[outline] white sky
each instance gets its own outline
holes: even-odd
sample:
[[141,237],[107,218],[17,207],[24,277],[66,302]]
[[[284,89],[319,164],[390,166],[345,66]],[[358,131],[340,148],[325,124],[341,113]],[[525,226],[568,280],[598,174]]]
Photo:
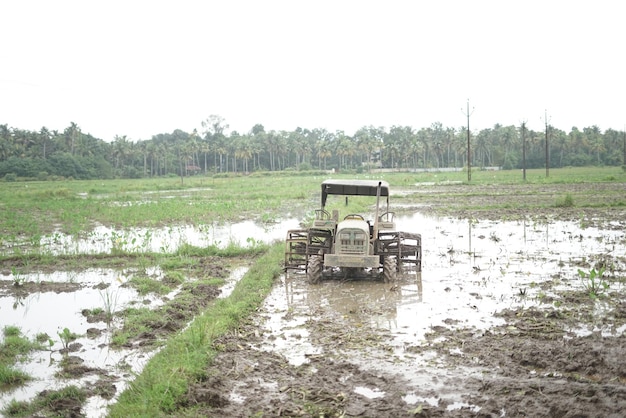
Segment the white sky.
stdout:
[[211,114],[221,115],[234,131],[247,132],[259,122],[267,129],[323,128],[351,133],[363,126],[409,125],[419,129],[437,122],[456,128],[466,125],[467,99],[474,110],[469,122],[472,130],[527,122],[531,129],[542,130],[546,110],[550,124],[568,132],[572,126],[623,130],[626,123],[625,3],[619,0],[569,1],[494,1],[468,0],[406,1],[288,0],[168,1],[4,0],[0,4],[0,124],[37,131],[43,126],[61,131],[75,121],[84,132],[111,142],[116,134],[136,140],[179,129],[190,132]]

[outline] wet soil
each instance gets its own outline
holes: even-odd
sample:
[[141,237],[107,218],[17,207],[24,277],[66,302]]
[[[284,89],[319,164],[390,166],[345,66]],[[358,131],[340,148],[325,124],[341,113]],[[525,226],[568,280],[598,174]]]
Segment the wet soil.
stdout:
[[[277,335],[269,330],[266,323],[273,307],[267,304],[244,325],[214,343],[221,352],[207,371],[209,378],[192,384],[180,408],[180,415],[232,417],[266,416],[271,417],[394,417],[413,416],[436,417],[622,417],[626,408],[626,335],[626,295],[620,286],[615,286],[595,299],[586,292],[559,289],[554,280],[541,284],[545,296],[540,307],[506,309],[492,314],[499,323],[486,327],[467,326],[452,317],[440,325],[432,325],[423,336],[408,336],[399,348],[388,331],[355,317],[385,317],[386,304],[373,309],[364,305],[356,310],[339,311],[335,306],[304,298],[291,302],[282,319],[301,321],[296,331],[285,326]],[[471,186],[437,186],[420,191],[410,201],[412,208],[427,214],[442,213],[460,218],[497,219],[543,218],[569,220],[583,220],[590,225],[611,223],[609,228],[625,228],[626,209],[611,205],[624,190],[623,185],[596,185],[552,185],[545,189],[523,186]],[[209,287],[198,289],[191,305],[170,305],[164,320],[149,333],[136,337],[130,345],[152,345],[180,329],[220,291]],[[82,367],[80,358],[72,354],[80,348],[69,346],[64,372],[76,376],[96,375],[100,377],[87,391],[109,400],[117,390],[105,371]],[[3,280],[4,292],[22,293],[47,291],[72,292],[74,283],[22,283],[19,287]],[[84,400],[63,398],[48,407],[59,416],[85,416],[79,407]],[[554,200],[571,193],[575,202],[584,200],[592,190],[599,190],[595,206],[554,208]],[[292,286],[301,294],[307,294],[309,286],[302,277],[284,276],[276,286]],[[303,361],[295,361],[274,348],[286,342],[295,346],[302,345]],[[611,280],[618,283],[624,279],[624,254],[615,254]],[[408,282],[422,281],[419,275],[400,276],[398,283],[388,285],[387,294],[392,295]],[[219,260],[207,260],[203,268],[216,273],[221,269]],[[498,208],[478,211],[471,209],[487,205]],[[481,294],[472,294],[467,300],[482,298]]]
[[[87,366],[83,358],[84,348],[82,344],[68,341],[59,351],[61,356],[55,378],[61,381],[83,382],[78,390],[67,393],[49,389],[38,392],[32,402],[37,412],[34,416],[46,417],[51,416],[75,417],[94,416],[101,416],[99,412],[89,412],[84,410],[85,402],[88,398],[97,397],[108,401],[119,395],[119,386],[123,385],[111,370]],[[190,280],[180,286],[174,297],[155,309],[160,312],[159,319],[145,324],[141,333],[132,334],[120,348],[132,348],[147,355],[163,344],[168,337],[184,328],[222,292],[219,285]],[[41,282],[0,280],[0,294],[13,298],[17,301],[24,299],[30,294],[53,293],[73,293],[81,289],[84,284],[69,282]],[[192,277],[223,278],[228,277],[229,271],[218,257],[206,257],[190,263],[187,273]],[[86,338],[94,339],[109,331],[108,324],[111,320],[104,311],[94,311],[85,308],[81,313],[92,326],[86,330]],[[18,403],[15,410],[7,411],[13,416],[24,416]],[[109,284],[99,283],[93,287],[104,290]],[[116,318],[125,315],[122,311],[115,314]],[[166,274],[162,280],[165,284],[169,281]],[[15,265],[25,266],[16,259]],[[89,265],[89,260],[85,259],[83,265]],[[51,355],[50,363],[56,362]],[[31,265],[39,270],[45,269]],[[113,340],[108,339],[108,345]]]
[[[205,416],[326,416],[400,417],[405,416],[458,417],[474,416],[483,417],[521,416],[544,417],[621,417],[626,409],[626,363],[623,359],[626,342],[623,333],[616,337],[605,337],[598,332],[582,337],[568,330],[580,323],[579,316],[592,315],[593,305],[586,294],[569,299],[579,306],[565,314],[557,310],[509,310],[497,314],[506,322],[485,331],[472,328],[433,327],[424,340],[405,345],[403,359],[395,357],[384,332],[345,320],[322,307],[308,323],[309,336],[323,353],[308,355],[305,364],[294,365],[283,356],[260,349],[264,337],[259,332],[259,324],[252,323],[218,342],[224,348],[209,371],[212,377],[207,381],[194,385],[187,396],[189,405],[196,405]],[[613,323],[626,323],[626,303],[614,294],[616,302],[606,317]],[[405,372],[395,372],[384,361],[398,362]],[[360,394],[357,388],[365,388]]]
[[[626,363],[623,358],[626,348],[626,295],[619,285],[597,299],[586,292],[559,289],[556,279],[541,284],[541,306],[514,308],[492,313],[499,324],[487,327],[466,326],[455,319],[444,320],[444,326],[434,325],[423,337],[408,338],[399,350],[388,331],[360,320],[350,320],[355,308],[338,313],[337,307],[322,303],[309,305],[307,313],[299,313],[296,301],[285,313],[286,317],[299,317],[305,326],[295,328],[303,336],[284,337],[291,331],[288,326],[277,336],[268,331],[264,317],[272,310],[269,306],[247,325],[218,342],[223,350],[209,370],[211,379],[192,386],[187,396],[187,406],[196,408],[199,414],[209,416],[409,417],[622,417],[626,408]],[[523,186],[504,189],[500,186],[473,187],[469,195],[466,187],[442,186],[440,198],[436,189],[429,189],[418,199],[421,212],[440,213],[471,219],[560,219],[624,230],[626,218],[624,208],[604,206],[622,198],[623,185],[561,185],[542,189]],[[291,345],[301,344],[305,359],[296,363],[278,350],[268,349],[268,341],[281,338],[292,341]],[[555,199],[573,193],[574,202],[589,198],[592,189],[602,191],[593,197],[598,207],[554,207]],[[624,281],[624,254],[614,254],[612,278],[616,284]],[[292,283],[285,277],[281,285],[298,287],[303,294],[308,291],[307,285]],[[500,207],[491,210],[473,211],[467,208],[495,205]],[[391,292],[403,285],[403,280],[417,280],[411,276],[389,286]],[[385,307],[364,314],[384,316]],[[482,294],[471,294],[467,300],[482,299]],[[545,206],[528,212],[525,206]],[[525,298],[525,290],[520,289],[519,298]],[[456,198],[451,188],[459,189]]]

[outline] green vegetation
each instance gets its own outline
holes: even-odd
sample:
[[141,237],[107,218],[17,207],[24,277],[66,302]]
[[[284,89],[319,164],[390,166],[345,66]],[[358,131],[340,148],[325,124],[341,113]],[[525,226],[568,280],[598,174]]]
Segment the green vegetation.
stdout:
[[64,349],[68,349],[69,346],[71,342],[75,341],[75,340],[80,336],[72,332],[67,328],[65,328],[61,331],[57,333],[59,337]]
[[573,207],[574,203],[573,198],[571,194],[566,194],[562,199],[558,199],[556,203],[556,207],[566,208],[569,207]]
[[601,294],[609,289],[610,285],[608,281],[604,277],[604,268],[600,268],[599,271],[593,268],[588,272],[579,269],[578,272],[579,275],[584,282],[585,288],[592,299],[598,298]]
[[[189,386],[206,378],[206,371],[220,347],[215,343],[219,337],[237,329],[262,302],[282,269],[283,243],[267,244],[251,238],[245,248],[233,242],[201,248],[185,243],[169,249],[166,244],[157,252],[147,251],[154,227],[172,231],[179,227],[193,225],[209,235],[219,222],[237,222],[243,219],[271,222],[285,216],[310,220],[319,203],[320,183],[325,178],[379,178],[389,181],[395,191],[408,192],[393,197],[394,203],[419,204],[420,194],[435,184],[440,203],[432,210],[444,214],[448,204],[455,204],[472,211],[503,208],[495,194],[473,203],[472,199],[484,197],[477,185],[508,185],[498,193],[513,193],[529,199],[518,210],[529,213],[540,207],[550,210],[575,207],[577,211],[591,207],[626,207],[626,199],[620,186],[599,190],[604,183],[626,183],[626,173],[618,167],[579,167],[553,169],[548,178],[542,169],[528,170],[525,182],[520,171],[475,171],[469,184],[465,172],[396,172],[372,174],[355,170],[332,175],[315,172],[256,172],[248,176],[221,174],[211,177],[195,176],[182,182],[177,178],[120,179],[103,181],[81,180],[58,182],[0,182],[0,206],[6,216],[0,217],[0,230],[6,243],[21,243],[10,253],[0,254],[0,262],[12,266],[14,284],[21,287],[25,274],[42,267],[70,270],[91,267],[122,268],[145,272],[147,267],[158,266],[164,274],[160,281],[138,273],[127,283],[141,294],[163,294],[181,286],[181,296],[157,309],[134,306],[123,311],[124,326],[113,334],[112,345],[120,347],[130,343],[138,335],[151,334],[164,325],[164,316],[170,311],[198,310],[198,314],[188,327],[168,340],[155,334],[154,346],[163,347],[112,408],[111,416],[165,416],[172,413],[193,416],[193,410],[181,410],[181,401]],[[200,261],[212,257],[224,260],[230,257],[255,258],[252,267],[227,298],[212,300],[208,306],[197,306],[193,294],[199,287],[220,284],[222,280],[205,272]],[[74,250],[60,256],[51,253],[41,237],[63,243],[64,236],[89,238],[95,224],[114,227],[116,231],[105,239],[114,244],[111,251],[87,255]],[[7,329],[0,353],[0,384],[18,384],[28,377],[15,374],[11,367],[17,358],[37,346],[17,334],[15,329]],[[339,209],[341,214],[371,212],[372,198],[351,197],[347,200],[329,198],[327,210]],[[27,416],[48,407],[50,400],[37,399],[32,404],[13,402],[2,412],[9,416]],[[109,324],[116,310],[116,295],[104,289],[101,293],[103,306],[89,310],[91,315],[104,313]],[[602,272],[580,273],[594,297],[604,291]],[[554,186],[562,183],[593,183],[594,187],[568,189],[566,196]],[[72,333],[66,328],[59,335],[65,347],[72,341]],[[138,227],[146,228],[143,237],[132,236],[127,230]],[[80,399],[85,393],[69,390],[66,396]],[[40,336],[38,344],[50,339],[46,336]]]
[[[439,121],[418,129],[408,126],[376,127],[364,125],[351,136],[342,131],[330,132],[325,129],[296,129],[292,131],[268,131],[260,124],[254,125],[248,133],[225,133],[227,122],[216,114],[201,123],[205,129],[200,133],[177,129],[170,133],[161,133],[133,142],[125,136],[116,136],[111,144],[84,133],[73,121],[63,132],[49,131],[45,126],[36,132],[0,125],[0,177],[9,183],[21,179],[37,180],[169,177],[178,177],[180,183],[196,175],[261,172],[292,172],[333,169],[363,173],[374,167],[409,169],[429,169],[443,167],[461,168],[467,165],[466,150],[467,132],[465,128],[444,127]],[[551,169],[572,166],[617,166],[626,164],[626,156],[623,150],[624,132],[609,129],[603,132],[596,126],[579,129],[574,127],[568,132],[549,126],[549,132],[529,130],[521,127],[496,124],[491,128],[472,133],[471,161],[473,167],[501,167],[507,170],[524,168],[542,168],[545,163],[545,139],[548,132]]]
[[142,373],[120,397],[118,402],[111,408],[110,417],[145,416],[165,416],[175,411],[181,415],[180,402],[190,386],[195,382],[206,378],[207,366],[216,355],[215,339],[234,329],[252,313],[257,309],[271,289],[275,278],[280,274],[283,255],[283,243],[271,247],[268,252],[259,258],[254,265],[238,283],[229,298],[215,300],[187,329],[169,340],[164,348],[150,360]]
[[68,405],[73,404],[79,409],[81,405],[87,397],[86,391],[75,386],[71,385],[59,390],[47,390],[39,394],[33,402],[12,401],[1,411],[8,417],[17,417],[46,416],[55,417],[59,416],[58,409],[67,408]]
[[21,371],[15,370],[12,366],[17,360],[27,355],[32,351],[43,348],[39,342],[33,342],[24,337],[18,327],[12,326],[6,326],[3,330],[4,339],[0,347],[0,388],[5,387],[22,384],[31,379],[31,377]]
[[[37,248],[43,235],[49,235],[52,242],[63,242],[61,233],[86,237],[96,223],[120,228],[147,227],[144,236],[133,240],[122,232],[108,238],[116,243],[115,251],[121,254],[137,252],[145,253],[145,242],[151,238],[150,228],[166,225],[170,228],[191,224],[201,226],[209,233],[214,224],[243,218],[272,220],[283,212],[300,208],[309,212],[318,202],[320,181],[332,175],[317,176],[281,175],[266,177],[259,173],[252,176],[195,177],[182,185],[177,179],[167,178],[134,180],[8,183],[0,182],[0,199],[4,216],[0,218],[0,228],[4,241],[25,240]],[[486,184],[530,185],[519,193],[540,194],[551,184],[600,182],[598,183],[626,182],[626,174],[618,167],[582,167],[553,170],[547,179],[542,169],[528,170],[526,183],[519,171],[474,171],[471,184],[461,190],[451,190],[449,197],[461,199],[474,193],[471,185]],[[376,174],[359,174],[349,173],[333,174],[332,178],[382,178],[390,182],[396,190],[404,187],[419,188],[421,183],[447,184],[466,181],[466,174],[462,172],[420,173],[396,172]],[[594,206],[599,205],[626,206],[626,197],[621,193],[598,200],[594,196],[573,194],[572,198],[577,206]],[[554,196],[546,196],[544,207],[555,206]],[[393,200],[401,202],[404,197],[398,196]],[[163,253],[172,249],[162,248]],[[351,204],[359,201],[351,198]],[[45,253],[45,247],[38,252]]]

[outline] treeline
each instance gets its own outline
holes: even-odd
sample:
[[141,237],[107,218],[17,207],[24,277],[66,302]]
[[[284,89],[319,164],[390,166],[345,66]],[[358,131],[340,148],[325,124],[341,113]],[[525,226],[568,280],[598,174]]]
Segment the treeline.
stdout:
[[[409,126],[394,126],[390,128],[366,126],[349,136],[342,131],[330,132],[324,129],[296,129],[292,131],[267,131],[258,123],[248,133],[227,132],[228,126],[220,116],[213,115],[202,122],[202,132],[181,130],[153,135],[151,139],[133,141],[124,136],[117,136],[109,143],[85,133],[73,122],[62,132],[42,128],[37,132],[0,125],[0,176],[6,180],[18,178],[40,179],[71,178],[77,179],[132,178],[159,176],[181,176],[235,172],[295,170],[362,170],[374,167],[406,169],[425,168],[462,167],[467,165],[467,129],[446,127],[437,122],[426,128],[416,129]],[[540,168],[546,165],[546,139],[550,167],[624,164],[626,157],[626,136],[624,132],[609,129],[603,132],[596,126],[580,129],[573,127],[569,133],[550,126],[544,131],[532,131],[523,126],[504,126],[497,124],[491,128],[469,133],[472,168],[498,166],[504,169]]]

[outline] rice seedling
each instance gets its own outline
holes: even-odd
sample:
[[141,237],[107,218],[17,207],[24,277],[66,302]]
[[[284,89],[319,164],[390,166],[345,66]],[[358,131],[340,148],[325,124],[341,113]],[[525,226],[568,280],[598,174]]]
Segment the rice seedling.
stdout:
[[13,284],[14,286],[19,287],[23,286],[26,280],[26,276],[21,274],[15,267],[12,267],[11,272],[12,272]]
[[108,287],[106,290],[99,291],[99,293],[103,302],[103,310],[107,326],[110,326],[117,308],[117,304],[119,295],[117,292],[110,291]]

